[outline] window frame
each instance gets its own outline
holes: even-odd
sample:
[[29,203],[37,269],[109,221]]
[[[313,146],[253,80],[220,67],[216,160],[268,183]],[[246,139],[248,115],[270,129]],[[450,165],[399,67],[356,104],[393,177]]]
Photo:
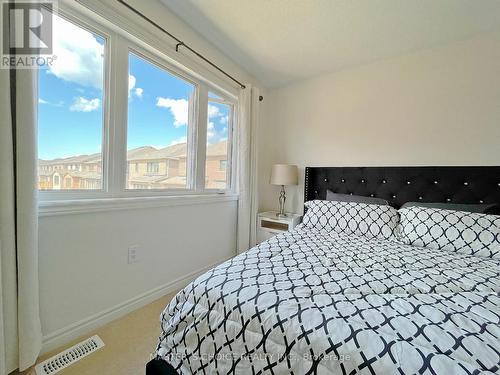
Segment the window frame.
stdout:
[[[204,190],[210,192],[225,193],[223,192],[228,190],[232,191],[235,185],[235,181],[233,179],[235,166],[233,166],[233,159],[233,150],[235,142],[234,131],[234,126],[236,119],[236,113],[237,103],[222,93],[221,93],[216,90],[210,89],[209,91],[219,96],[221,99],[208,97],[207,104],[207,112],[208,110],[208,106],[210,102],[214,102],[226,105],[228,105],[230,109],[230,113],[228,119],[228,137],[226,169],[225,171],[226,175],[226,189],[208,188],[204,187]],[[208,123],[208,115],[207,117],[207,125]],[[205,157],[207,156],[205,151]]]
[[[109,197],[109,175],[108,173],[110,161],[110,137],[111,109],[110,105],[111,87],[110,66],[113,43],[112,41],[113,31],[88,17],[80,13],[70,10],[65,7],[59,6],[56,15],[77,26],[91,33],[96,34],[105,39],[103,63],[103,78],[102,109],[101,152],[102,164],[101,189],[68,189],[38,190],[39,197],[41,201],[60,200],[89,199],[103,197]],[[37,79],[37,100],[39,95],[38,90],[38,76]],[[40,70],[35,73],[40,75]],[[60,180],[64,179],[60,174]]]
[[[222,86],[209,70],[203,73],[194,70],[188,65],[183,64],[184,57],[177,58],[157,35],[138,30],[135,23],[127,24],[119,17],[113,19],[114,15],[105,9],[106,18],[78,5],[60,4],[57,15],[88,31],[105,38],[102,107],[103,112],[102,141],[102,176],[101,189],[39,190],[41,206],[50,206],[52,202],[59,204],[101,200],[137,198],[160,198],[165,197],[223,195],[230,197],[237,196],[235,175],[236,135],[238,101],[236,95]],[[128,55],[129,51],[173,75],[193,85],[195,93],[192,126],[188,126],[187,187],[180,189],[127,189],[128,76]],[[214,98],[208,98],[209,91],[223,98],[224,102],[232,106],[231,127],[228,126],[228,157],[226,175],[226,189],[205,189],[206,139],[208,102]],[[126,64],[114,64],[127,53]]]
[[[129,72],[128,60],[129,54],[133,54],[160,69],[165,71],[169,74],[194,86],[194,93],[193,124],[187,124],[187,130],[186,134],[187,140],[186,171],[186,188],[152,189],[141,188],[131,189],[127,188],[128,183],[126,174],[124,183],[123,192],[130,196],[170,195],[189,194],[194,188],[196,184],[193,180],[193,170],[190,168],[191,162],[196,156],[196,147],[194,147],[195,137],[195,129],[198,127],[199,119],[198,107],[200,84],[189,77],[183,72],[169,64],[166,60],[162,59],[161,55],[156,55],[132,41],[128,40],[129,45],[127,49],[127,72]],[[127,148],[128,132],[128,104],[126,111],[125,136],[125,145]],[[127,155],[125,152],[125,163],[128,164]],[[127,99],[128,97],[128,89],[127,91]]]

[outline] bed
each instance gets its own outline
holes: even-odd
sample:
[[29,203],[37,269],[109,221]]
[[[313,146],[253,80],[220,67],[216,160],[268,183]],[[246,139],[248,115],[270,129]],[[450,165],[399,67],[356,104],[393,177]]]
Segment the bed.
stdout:
[[[365,374],[463,374],[500,372],[500,262],[498,258],[405,244],[389,236],[367,236],[345,231],[331,231],[306,221],[292,231],[277,236],[222,264],[199,277],[180,292],[165,309],[161,317],[162,332],[154,359],[147,365],[147,374],[232,373],[251,374]],[[500,203],[500,167],[370,167],[366,168],[306,168],[305,202],[323,199],[329,187],[339,192],[382,197],[398,208],[406,201],[436,201],[468,203]]]

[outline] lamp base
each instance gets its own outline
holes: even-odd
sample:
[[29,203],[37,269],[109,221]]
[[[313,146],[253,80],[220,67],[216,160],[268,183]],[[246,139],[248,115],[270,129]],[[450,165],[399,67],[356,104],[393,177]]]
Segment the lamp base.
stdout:
[[276,217],[281,218],[286,218],[290,216],[286,213],[276,213]]
[[277,215],[277,217],[286,217],[286,213],[284,211],[284,207],[286,199],[285,188],[282,184],[279,199],[279,211]]

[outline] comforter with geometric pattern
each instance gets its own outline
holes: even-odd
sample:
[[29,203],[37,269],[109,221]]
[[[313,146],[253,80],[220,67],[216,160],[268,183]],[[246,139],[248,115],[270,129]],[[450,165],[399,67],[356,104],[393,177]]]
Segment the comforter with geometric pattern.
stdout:
[[405,245],[390,241],[320,232],[300,226],[293,231],[279,235],[222,264],[199,277],[180,292],[165,309],[161,316],[162,331],[156,355],[171,364],[180,374],[466,374],[500,373],[500,261]]

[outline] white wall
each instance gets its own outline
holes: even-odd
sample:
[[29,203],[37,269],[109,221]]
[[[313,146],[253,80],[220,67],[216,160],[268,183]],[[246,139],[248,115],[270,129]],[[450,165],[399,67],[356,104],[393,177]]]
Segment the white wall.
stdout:
[[[167,293],[183,286],[199,272],[236,254],[237,200],[225,199],[214,202],[195,202],[179,205],[93,212],[50,215],[41,215],[39,219],[39,252],[41,317],[44,340],[44,352],[88,332],[97,326],[102,324]],[[130,0],[129,3],[244,82],[259,85],[254,79],[156,0]],[[117,2],[101,2],[97,0],[82,0],[86,5],[94,9],[107,5],[114,16],[130,17],[131,13]],[[138,263],[127,264],[127,252],[130,245],[139,245],[144,253],[144,259]],[[183,55],[173,55],[183,62],[188,62],[191,69],[207,70],[206,64],[201,63],[184,51]],[[157,30],[132,16],[133,22],[153,32]],[[165,45],[173,46],[175,42],[165,37]],[[211,78],[221,76],[212,70]],[[71,5],[71,0],[63,0]]]
[[266,96],[264,122],[260,135],[260,209],[276,208],[278,189],[268,185],[270,166],[274,163],[290,163],[299,165],[301,178],[299,187],[289,187],[287,209],[302,213],[303,191],[303,167],[309,166],[474,165],[500,165],[500,34],[487,34],[455,44],[418,52],[322,76],[272,91]]
[[[45,345],[45,350],[50,349],[103,323],[180,287],[191,279],[193,274],[234,255],[236,247],[236,228],[237,200],[218,203],[207,203],[154,208],[119,210],[114,211],[41,216],[39,220],[39,241],[41,314]],[[128,246],[140,245],[143,260],[128,265]]]

